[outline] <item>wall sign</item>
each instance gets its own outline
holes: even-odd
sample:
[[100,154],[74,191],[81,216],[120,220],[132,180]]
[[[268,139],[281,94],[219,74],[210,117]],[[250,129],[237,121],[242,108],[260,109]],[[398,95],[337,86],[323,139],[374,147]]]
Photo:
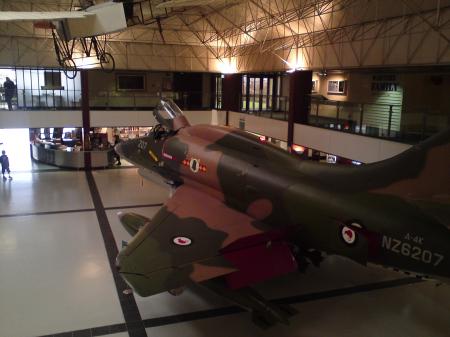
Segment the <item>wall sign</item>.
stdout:
[[397,81],[396,80],[396,76],[394,75],[373,75],[372,80],[371,90],[374,91],[385,91],[383,92],[392,91],[398,91],[398,87],[399,85]]

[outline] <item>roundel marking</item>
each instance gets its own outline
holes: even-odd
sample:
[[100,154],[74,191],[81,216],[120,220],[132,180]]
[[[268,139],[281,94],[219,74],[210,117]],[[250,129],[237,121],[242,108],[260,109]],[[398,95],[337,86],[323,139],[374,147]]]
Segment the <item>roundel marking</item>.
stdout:
[[352,245],[356,242],[357,236],[356,231],[351,228],[347,226],[343,226],[341,230],[341,235],[346,244]]
[[200,160],[195,158],[191,158],[189,164],[190,168],[192,172],[197,173],[199,171],[200,167]]
[[173,243],[180,246],[188,246],[192,244],[192,240],[191,239],[187,237],[180,236],[178,237],[173,238]]

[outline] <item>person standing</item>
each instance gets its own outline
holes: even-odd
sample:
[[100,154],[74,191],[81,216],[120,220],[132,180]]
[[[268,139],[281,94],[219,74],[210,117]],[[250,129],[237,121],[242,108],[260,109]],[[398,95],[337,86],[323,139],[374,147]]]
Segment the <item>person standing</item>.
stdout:
[[2,172],[3,180],[6,180],[5,173],[6,171],[8,174],[8,178],[11,179],[12,179],[11,175],[10,174],[9,163],[9,159],[4,149],[2,152],[2,154],[0,157],[0,163],[2,168]]
[[6,81],[4,83],[4,87],[5,99],[8,105],[8,108],[11,112],[12,108],[12,99],[14,96],[16,87],[13,81],[11,81],[9,77],[6,77]]
[[120,156],[115,150],[115,146],[120,143],[120,139],[119,135],[114,135],[114,140],[115,138],[114,145],[114,157],[116,160],[116,164],[120,166],[121,165]]

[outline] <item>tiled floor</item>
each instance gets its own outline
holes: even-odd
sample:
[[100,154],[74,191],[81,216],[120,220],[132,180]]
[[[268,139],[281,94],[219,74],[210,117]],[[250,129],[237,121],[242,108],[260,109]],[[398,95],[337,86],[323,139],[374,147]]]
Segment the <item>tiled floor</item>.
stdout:
[[[293,274],[261,284],[257,288],[265,297],[291,303],[299,312],[291,321],[290,326],[277,326],[265,331],[252,324],[249,313],[238,313],[231,308],[226,315],[222,309],[231,306],[228,302],[199,287],[188,288],[181,296],[174,297],[166,293],[146,298],[123,294],[120,281],[112,271],[108,255],[130,237],[120,224],[115,213],[119,211],[135,211],[151,218],[168,196],[169,192],[139,177],[135,169],[92,171],[96,187],[91,189],[85,172],[63,171],[20,172],[14,174],[14,180],[0,183],[0,337],[33,337],[45,335],[62,337],[107,336],[111,337],[158,336],[196,337],[203,336],[296,336],[366,336],[450,337],[450,287],[446,285],[437,287],[431,282],[410,283],[401,275],[382,269],[363,267],[339,257],[328,257],[320,268],[310,268],[306,274]],[[104,225],[111,229],[113,236],[108,237]],[[129,317],[140,317],[140,321],[132,322]],[[130,312],[137,306],[139,313]]]

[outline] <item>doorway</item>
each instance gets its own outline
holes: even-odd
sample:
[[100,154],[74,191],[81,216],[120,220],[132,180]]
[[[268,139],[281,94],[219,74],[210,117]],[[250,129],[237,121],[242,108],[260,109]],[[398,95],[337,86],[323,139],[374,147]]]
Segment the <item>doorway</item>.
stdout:
[[30,171],[34,169],[34,164],[31,159],[30,151],[29,128],[23,129],[0,129],[0,151],[5,150],[9,158],[10,166],[12,172],[25,171]]

